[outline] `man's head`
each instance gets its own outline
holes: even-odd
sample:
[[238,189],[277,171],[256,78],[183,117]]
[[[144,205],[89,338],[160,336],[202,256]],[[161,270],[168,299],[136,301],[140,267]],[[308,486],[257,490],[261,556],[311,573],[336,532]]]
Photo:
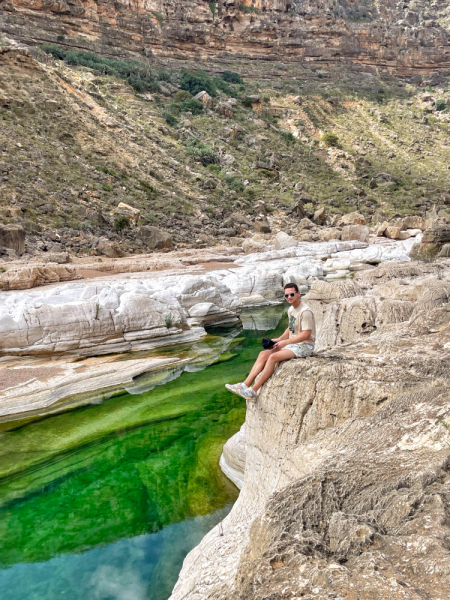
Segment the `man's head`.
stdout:
[[288,302],[288,303],[292,305],[297,303],[300,299],[301,294],[296,283],[289,283],[284,286],[284,294],[285,298]]

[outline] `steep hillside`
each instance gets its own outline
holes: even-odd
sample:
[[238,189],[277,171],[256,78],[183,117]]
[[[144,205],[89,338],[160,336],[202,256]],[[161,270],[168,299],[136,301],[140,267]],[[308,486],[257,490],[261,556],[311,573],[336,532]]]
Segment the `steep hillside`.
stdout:
[[[0,119],[1,169],[0,196],[3,223],[21,224],[28,233],[26,252],[67,250],[80,255],[94,252],[103,237],[121,243],[122,253],[147,251],[155,247],[147,232],[126,221],[118,222],[117,206],[121,201],[141,211],[139,225],[155,225],[167,232],[176,244],[211,245],[259,228],[254,221],[268,218],[289,233],[305,215],[312,219],[319,206],[326,209],[320,224],[333,225],[338,215],[359,209],[372,224],[407,214],[423,214],[432,207],[447,212],[450,200],[448,87],[444,78],[439,86],[423,88],[367,73],[324,70],[318,72],[280,63],[255,72],[235,60],[224,69],[212,64],[208,74],[188,63],[111,60],[92,54],[68,52],[55,45],[29,51],[6,45],[0,48]],[[192,96],[205,88],[204,104]]]

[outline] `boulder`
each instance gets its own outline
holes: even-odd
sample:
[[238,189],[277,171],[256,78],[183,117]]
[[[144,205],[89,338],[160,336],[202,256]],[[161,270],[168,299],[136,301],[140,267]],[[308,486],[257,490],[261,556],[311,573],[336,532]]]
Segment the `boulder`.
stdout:
[[381,224],[377,225],[376,230],[376,234],[378,237],[382,237],[385,233],[388,226],[389,228],[389,223],[386,221],[385,221]]
[[314,223],[309,219],[305,217],[306,218],[301,219],[297,227],[298,230],[304,230],[313,229],[314,227]]
[[140,210],[121,202],[114,211],[114,215],[120,216],[124,216],[135,222],[137,222],[140,216]]
[[450,243],[446,244],[444,244],[439,253],[438,256],[442,258],[450,258]]
[[292,237],[284,232],[281,231],[276,234],[275,239],[275,249],[280,250],[286,248],[297,246],[298,244],[297,240]]
[[228,118],[232,118],[234,117],[234,113],[233,108],[228,102],[220,102],[215,106],[215,111],[222,116]]
[[271,229],[269,223],[266,221],[255,221],[254,226],[255,231],[259,233],[263,233],[266,234],[271,233]]
[[296,203],[292,209],[292,214],[302,219],[306,217],[306,213],[303,206],[303,202],[300,200],[296,202]]
[[245,239],[242,243],[242,247],[245,253],[248,254],[255,253],[264,252],[268,249],[266,245],[255,241],[256,240],[250,239]]
[[365,216],[357,212],[353,212],[342,216],[341,222],[343,226],[348,225],[365,225],[366,221]]
[[418,216],[407,216],[397,222],[396,225],[402,230],[415,229],[419,229],[423,231],[425,228],[425,221],[422,217]]
[[0,226],[0,248],[1,246],[15,250],[18,255],[22,255],[25,251],[25,230],[19,225],[13,224],[9,224]]
[[400,235],[400,230],[398,227],[392,226],[388,226],[383,234],[387,237],[391,239],[399,239]]
[[195,100],[199,100],[206,107],[212,107],[213,105],[213,101],[210,95],[205,91],[202,91],[197,94],[194,97]]
[[105,256],[109,258],[119,258],[124,256],[126,254],[122,250],[117,242],[111,241],[107,241],[101,240],[96,249],[97,253]]
[[356,240],[367,243],[369,239],[369,227],[362,225],[347,225],[343,227],[341,234],[341,240],[344,241]]
[[229,219],[233,221],[235,223],[248,225],[248,227],[252,227],[252,223],[250,219],[241,213],[235,212],[234,212],[230,214]]
[[316,210],[313,217],[313,221],[319,226],[323,225],[324,222],[326,218],[327,217],[326,212],[324,207],[323,207]]
[[83,277],[76,272],[75,268],[64,265],[54,264],[50,264],[43,266],[32,266],[20,267],[16,269],[11,269],[0,275],[0,290],[20,290],[27,289],[48,284],[78,279]]
[[47,252],[42,258],[45,263],[65,264],[70,262],[70,256],[68,252]]
[[450,225],[442,224],[435,224],[434,226],[429,228],[425,230],[423,234],[422,243],[437,244],[444,244],[450,242]]
[[329,227],[331,228],[325,228],[319,231],[319,234],[320,240],[325,242],[336,239],[341,239],[341,230],[337,228]]
[[171,236],[166,232],[156,227],[150,226],[143,226],[139,228],[138,235],[141,240],[146,246],[148,248],[152,250],[161,249],[166,249],[171,248],[173,241]]
[[[415,258],[432,258],[439,254],[439,256],[445,256],[446,250],[444,250],[445,246],[450,243],[450,225],[441,223],[437,223],[430,227],[424,231],[421,243],[417,243],[413,246],[411,255]],[[441,254],[442,251],[445,254]]]

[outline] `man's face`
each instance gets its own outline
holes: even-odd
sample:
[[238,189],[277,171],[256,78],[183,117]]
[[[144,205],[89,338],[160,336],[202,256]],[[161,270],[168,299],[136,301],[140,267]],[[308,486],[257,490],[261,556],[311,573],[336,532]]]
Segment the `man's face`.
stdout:
[[286,288],[284,291],[285,298],[289,304],[294,304],[300,297],[300,291],[296,292],[294,288]]

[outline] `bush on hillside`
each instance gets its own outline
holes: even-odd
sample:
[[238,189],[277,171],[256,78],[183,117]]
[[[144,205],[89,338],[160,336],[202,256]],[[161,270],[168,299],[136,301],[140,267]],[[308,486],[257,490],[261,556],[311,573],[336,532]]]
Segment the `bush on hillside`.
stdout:
[[192,98],[192,94],[189,91],[185,90],[178,90],[175,94],[174,99],[176,103],[181,103]]
[[194,115],[198,115],[202,113],[204,107],[201,101],[191,98],[180,103],[171,103],[169,107],[171,113],[178,115],[183,112],[190,112]]
[[435,107],[436,111],[444,111],[447,107],[445,100],[441,99],[437,99],[435,103]]
[[126,228],[130,226],[130,222],[128,218],[127,217],[122,215],[117,217],[114,222],[114,229],[118,232],[119,232]]
[[188,154],[193,157],[196,161],[201,162],[202,165],[205,166],[212,164],[216,164],[219,162],[219,158],[217,154],[212,147],[198,140],[198,138],[193,137],[188,140],[186,145],[187,147]]
[[244,191],[245,187],[243,183],[239,178],[232,176],[226,176],[225,178],[224,176],[224,181],[230,189],[236,191],[236,192],[240,192]]
[[177,119],[170,113],[166,111],[165,110],[162,114],[163,118],[165,119],[166,123],[172,127],[176,127],[177,125]]
[[221,76],[224,81],[229,83],[236,84],[242,84],[243,80],[238,73],[230,71],[224,71]]
[[290,144],[295,143],[296,139],[292,133],[293,132],[287,131],[280,131],[282,137],[283,137],[286,142]]
[[46,52],[52,54],[56,59],[63,60],[72,66],[83,66],[97,71],[104,75],[109,75],[124,80],[138,92],[150,91],[155,92],[159,92],[158,76],[150,68],[148,64],[130,60],[114,59],[110,59],[98,56],[92,53],[82,51],[66,50],[55,45],[45,44],[41,48]]
[[339,144],[339,139],[337,135],[332,133],[326,133],[321,137],[321,141],[328,147],[337,147]]
[[181,89],[190,92],[194,96],[202,91],[206,91],[211,97],[215,97],[217,94],[217,89],[212,77],[210,77],[205,71],[198,71],[194,74],[187,72],[183,73],[180,83]]

